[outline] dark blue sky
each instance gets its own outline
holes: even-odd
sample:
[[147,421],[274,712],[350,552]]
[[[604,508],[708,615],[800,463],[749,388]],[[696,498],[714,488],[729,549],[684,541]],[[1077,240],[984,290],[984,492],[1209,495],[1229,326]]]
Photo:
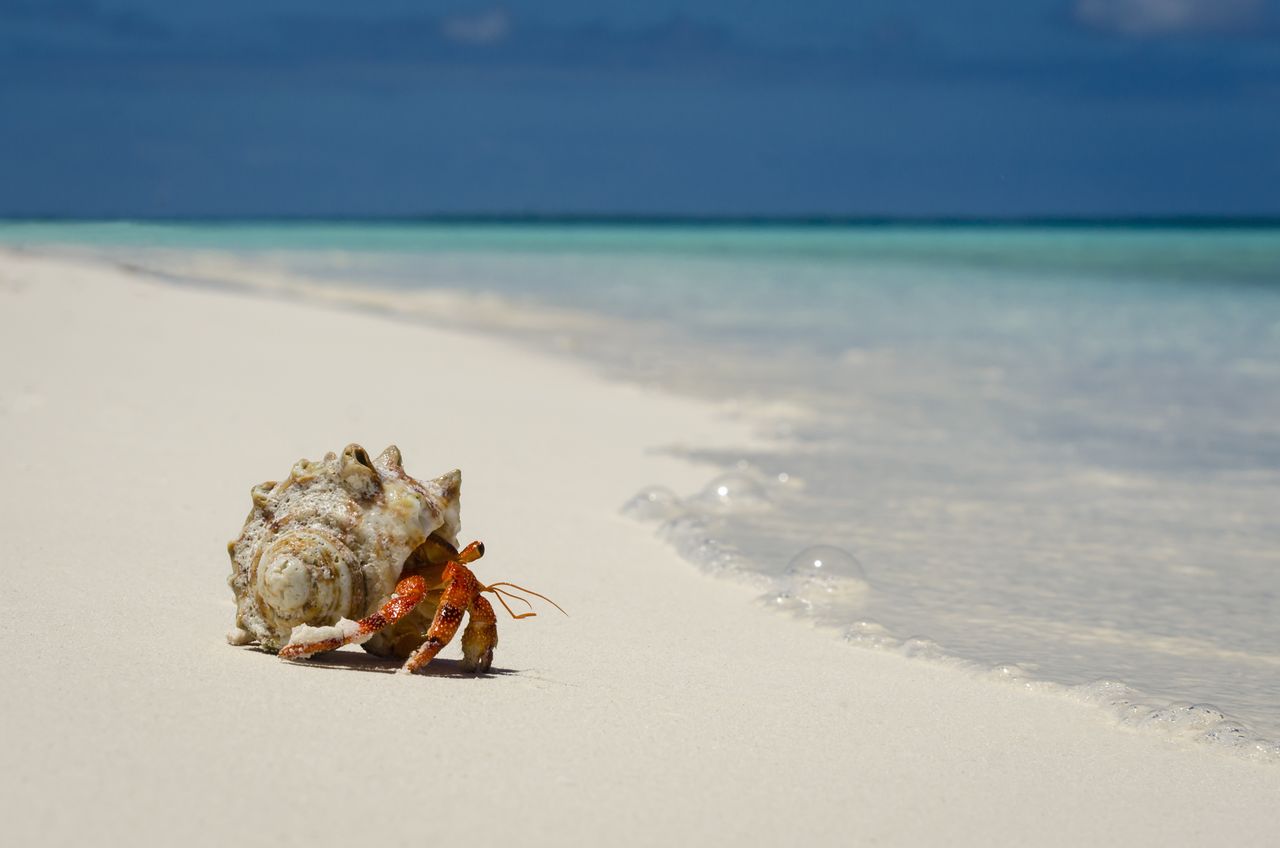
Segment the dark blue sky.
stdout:
[[101,216],[482,213],[965,215],[1280,214],[1280,0],[793,0],[789,2],[533,0],[493,4],[407,0],[233,0],[196,4],[171,0],[0,0],[0,214]]

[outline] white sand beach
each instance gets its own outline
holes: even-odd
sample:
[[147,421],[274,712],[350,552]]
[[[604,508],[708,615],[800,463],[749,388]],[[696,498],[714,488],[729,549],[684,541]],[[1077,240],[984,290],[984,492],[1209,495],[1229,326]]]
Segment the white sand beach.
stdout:
[[[748,443],[749,426],[713,406],[605,382],[582,366],[488,338],[300,303],[162,284],[84,261],[0,252],[0,422],[5,552],[3,559],[0,832],[6,844],[247,845],[421,844],[542,845],[1274,845],[1280,768],[1126,728],[1095,706],[887,653],[858,648],[754,604],[752,588],[706,578],[616,508],[645,483],[698,486],[710,472],[654,451],[668,444]],[[234,617],[225,544],[240,531],[252,485],[354,441],[374,451],[399,444],[409,473],[430,477],[458,466],[464,472],[463,536],[488,546],[476,570],[483,580],[511,580],[555,598],[570,618],[543,604],[532,620],[501,619],[493,675],[459,674],[454,645],[423,676],[407,677],[353,647],[301,665],[224,642]]]

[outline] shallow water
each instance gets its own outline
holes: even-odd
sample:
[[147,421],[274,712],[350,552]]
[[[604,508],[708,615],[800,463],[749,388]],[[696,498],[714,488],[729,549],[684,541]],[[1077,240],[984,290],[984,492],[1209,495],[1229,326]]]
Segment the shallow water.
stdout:
[[[431,311],[414,297],[426,288],[464,292],[449,314],[459,323],[512,333],[590,358],[613,375],[739,403],[765,427],[768,449],[671,450],[714,462],[728,473],[699,493],[651,491],[627,507],[701,567],[756,579],[764,602],[831,627],[855,644],[968,664],[1024,685],[1055,685],[1114,708],[1124,720],[1279,758],[1280,677],[1280,229],[786,228],[263,225],[255,226],[11,225],[0,228],[0,241],[42,249],[68,242],[136,265],[206,282],[287,278],[394,292],[368,301],[385,309]],[[839,548],[798,557],[813,544]]]

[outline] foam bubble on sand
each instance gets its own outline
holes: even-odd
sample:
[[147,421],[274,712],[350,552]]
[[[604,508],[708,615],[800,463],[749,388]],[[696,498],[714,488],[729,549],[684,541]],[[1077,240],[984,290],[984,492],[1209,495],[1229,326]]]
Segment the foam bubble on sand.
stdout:
[[791,558],[782,577],[776,581],[776,589],[769,598],[777,607],[803,613],[809,613],[824,605],[841,605],[846,609],[861,603],[871,589],[861,565],[853,555],[838,546],[821,544],[805,548]]
[[1121,726],[1143,732],[1153,732],[1171,739],[1193,743],[1260,762],[1280,765],[1280,741],[1269,739],[1212,704],[1166,701],[1113,679],[1101,679],[1078,685],[1065,685],[1033,678],[1031,670],[1016,663],[1005,663],[989,668],[948,654],[944,648],[927,637],[915,636],[901,639],[894,636],[882,625],[872,620],[860,620],[845,630],[844,640],[857,647],[888,651],[965,670],[1033,692],[1056,694],[1100,708],[1112,715]]
[[741,471],[734,471],[715,477],[695,498],[696,502],[706,508],[725,513],[760,510],[767,509],[772,503],[763,485],[751,474]]
[[[952,666],[1032,692],[1056,694],[1099,707],[1112,715],[1121,726],[1206,746],[1262,761],[1280,763],[1280,745],[1219,707],[1202,702],[1176,701],[1147,694],[1117,680],[1099,680],[1083,684],[1055,682],[1045,675],[1034,655],[996,664],[970,658],[947,643],[954,634],[918,633],[902,636],[877,621],[853,617],[892,608],[892,602],[879,603],[876,582],[869,579],[862,562],[847,549],[824,542],[804,547],[790,556],[739,546],[745,527],[763,539],[785,520],[794,494],[789,488],[790,475],[770,474],[741,461],[687,498],[660,486],[647,486],[622,506],[622,513],[641,521],[660,522],[656,533],[702,570],[762,584],[761,603],[839,630],[850,645],[895,653],[915,659]],[[1137,645],[1154,650],[1176,648],[1179,655],[1187,655],[1189,641],[1165,639],[1156,645],[1150,636],[1117,630],[1108,645]],[[971,616],[968,637],[982,641],[985,627],[1008,627],[1000,613],[993,610],[987,618]],[[902,586],[887,578],[882,591],[894,594],[890,600],[913,602]],[[1099,628],[1077,628],[1061,637],[1080,639],[1086,632],[1096,640]],[[1051,622],[1037,620],[1040,627],[1049,627]]]
[[875,649],[888,649],[897,647],[901,641],[892,636],[885,627],[878,622],[868,619],[864,619],[854,623],[847,628],[844,634],[845,641],[864,647]]
[[772,504],[763,484],[748,470],[739,470],[717,476],[695,495],[683,499],[667,488],[660,486],[647,486],[626,501],[620,509],[621,514],[639,521],[661,522],[656,531],[658,536],[673,546],[683,558],[708,571],[733,570],[743,576],[749,575],[745,556],[739,548],[725,540],[723,519],[733,513],[756,513],[768,510]]
[[706,571],[722,571],[732,569],[741,569],[742,554],[737,548],[717,537],[707,519],[691,514],[685,514],[666,521],[658,529],[659,536],[673,546],[682,557]]
[[1154,731],[1169,737],[1207,745],[1255,760],[1280,764],[1280,742],[1265,738],[1244,723],[1237,720],[1211,704],[1183,702],[1162,702],[1119,681],[1105,679],[1075,686],[1060,687],[1049,685],[1067,693],[1070,697],[1100,706],[1114,714],[1122,725],[1145,731]]

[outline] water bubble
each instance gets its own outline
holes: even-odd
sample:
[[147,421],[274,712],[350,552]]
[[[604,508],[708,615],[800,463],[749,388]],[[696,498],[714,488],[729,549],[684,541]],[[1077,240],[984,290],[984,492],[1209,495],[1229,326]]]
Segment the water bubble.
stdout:
[[706,570],[717,571],[745,565],[742,556],[736,548],[717,539],[712,526],[706,519],[691,515],[682,515],[664,522],[657,530],[659,537],[671,544],[681,556]]
[[803,549],[790,560],[780,585],[780,593],[794,600],[797,604],[810,610],[816,606],[836,604],[859,604],[864,600],[869,587],[862,569],[854,557],[842,549],[827,545],[818,545]]
[[1208,704],[1173,703],[1167,706],[1149,711],[1137,722],[1139,726],[1150,727],[1161,727],[1169,730],[1182,732],[1212,730],[1227,721],[1225,714],[1217,708]]
[[1069,691],[1083,699],[1115,705],[1127,705],[1137,698],[1137,692],[1119,680],[1103,678],[1089,682],[1070,687]]
[[932,640],[921,636],[913,636],[903,641],[902,652],[909,657],[929,659],[940,659],[946,656],[939,645]]
[[803,491],[806,487],[806,483],[805,479],[793,471],[781,471],[772,475],[769,482],[774,490],[784,492],[798,492]]
[[770,503],[764,488],[753,475],[741,472],[729,472],[713,479],[696,497],[697,502],[705,506],[721,512],[758,510],[768,507]]
[[679,549],[683,546],[710,536],[710,527],[706,520],[694,515],[681,515],[668,520],[661,524],[657,530],[658,536]]
[[848,629],[848,633],[871,633],[886,634],[887,630],[884,626],[877,622],[869,619],[861,619],[853,623]]
[[1208,725],[1217,722],[1222,721],[1226,718],[1223,712],[1215,706],[1211,704],[1198,703],[1200,704],[1193,704],[1185,709],[1195,723]]
[[800,614],[811,612],[812,605],[804,599],[798,597],[793,594],[789,587],[785,585],[760,597],[761,601],[780,610]]
[[1249,729],[1238,723],[1228,721],[1224,721],[1200,734],[1196,739],[1200,741],[1223,746],[1229,748],[1246,748],[1254,742],[1254,738]]
[[661,521],[673,518],[683,512],[683,506],[677,495],[666,487],[654,485],[645,487],[626,502],[621,508],[621,515],[640,521]]
[[862,647],[869,647],[875,649],[887,649],[895,646],[899,643],[883,626],[876,622],[868,620],[861,620],[856,622],[847,629],[844,635],[845,641]]
[[790,559],[786,570],[788,574],[799,576],[832,579],[853,579],[865,581],[865,574],[860,564],[852,554],[836,546],[820,544],[805,548]]
[[993,667],[992,671],[993,675],[999,679],[1013,681],[1022,681],[1028,677],[1028,672],[1024,667],[1016,663],[1005,663]]
[[810,615],[833,600],[833,593],[827,587],[794,577],[784,577],[773,582],[773,589],[761,598],[776,608],[800,615]]

